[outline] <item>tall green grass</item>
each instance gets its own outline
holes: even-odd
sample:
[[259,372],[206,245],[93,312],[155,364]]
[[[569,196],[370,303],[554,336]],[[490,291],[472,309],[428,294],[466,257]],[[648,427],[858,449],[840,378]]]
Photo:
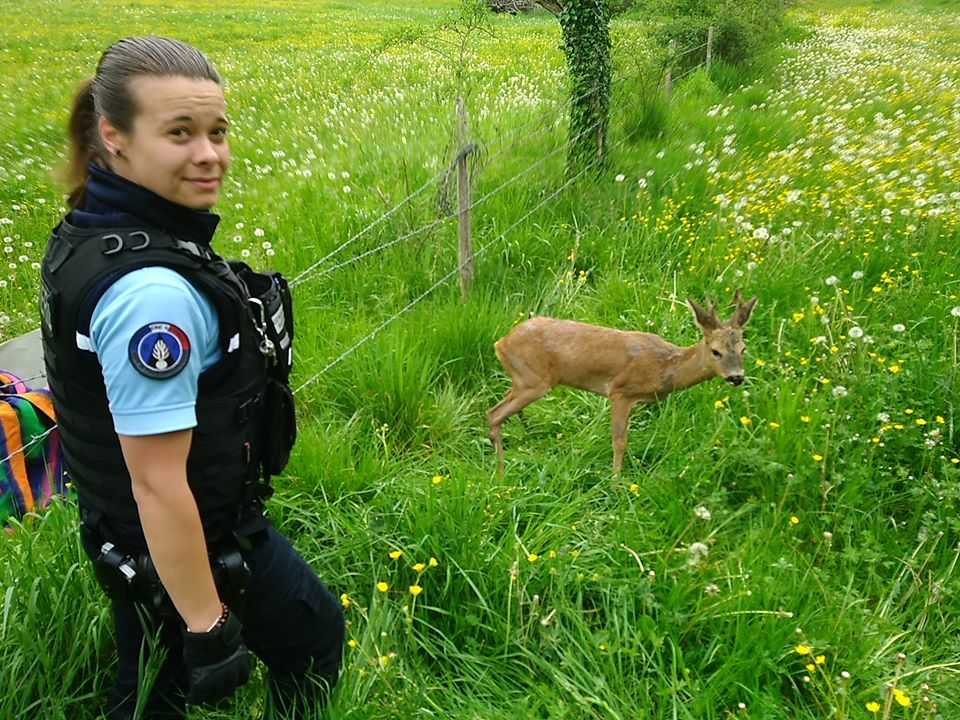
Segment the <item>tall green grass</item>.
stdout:
[[[957,261],[958,139],[946,119],[956,112],[956,13],[933,3],[819,3],[793,13],[781,45],[748,72],[720,63],[682,78],[666,105],[646,57],[654,31],[638,21],[618,20],[614,110],[608,167],[576,184],[511,230],[505,231],[564,182],[563,115],[564,80],[557,22],[548,16],[495,19],[496,36],[477,45],[469,70],[471,130],[484,144],[474,181],[477,198],[541,160],[543,164],[474,209],[477,281],[464,301],[454,279],[410,305],[457,265],[455,221],[296,286],[300,440],[269,511],[345,603],[349,638],[342,681],[326,717],[765,719],[953,717],[960,713],[957,650],[960,466],[956,431],[958,318]],[[69,94],[106,44],[125,33],[158,31],[194,40],[210,53],[228,79],[235,159],[221,212],[220,248],[297,276],[436,175],[453,155],[452,68],[412,47],[373,52],[398,21],[438,23],[456,2],[244,2],[222,5],[28,3],[13,1],[0,86],[14,101],[0,111],[0,214],[8,267],[0,293],[3,338],[36,327],[37,263],[63,197],[51,174],[61,157]],[[509,388],[491,345],[521,319],[540,313],[656,333],[681,345],[700,337],[684,298],[717,300],[723,315],[737,286],[761,298],[747,331],[746,384],[739,389],[709,382],[634,412],[623,477],[613,478],[608,403],[599,397],[560,387],[505,425],[506,474],[496,475],[484,414]],[[0,540],[0,717],[96,718],[113,669],[108,611],[76,542],[76,511],[67,500]],[[318,269],[351,259],[442,217],[433,185]],[[266,700],[259,674],[228,710],[196,710],[196,718],[256,717]]]

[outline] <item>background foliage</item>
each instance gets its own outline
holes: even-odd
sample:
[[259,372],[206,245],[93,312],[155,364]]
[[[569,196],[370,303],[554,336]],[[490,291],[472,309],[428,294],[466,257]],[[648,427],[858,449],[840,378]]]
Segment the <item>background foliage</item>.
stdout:
[[[328,717],[791,718],[957,717],[958,519],[957,357],[960,304],[957,288],[958,116],[957,13],[934,3],[815,4],[764,42],[764,60],[742,69],[722,61],[681,78],[668,105],[646,69],[660,47],[657,21],[621,16],[612,25],[610,160],[606,171],[564,190],[567,80],[559,24],[549,15],[497,17],[466,63],[473,132],[484,149],[475,180],[475,224],[478,280],[465,304],[453,282],[438,283],[456,264],[455,218],[437,222],[436,181],[383,217],[444,169],[455,151],[453,99],[460,68],[412,45],[382,50],[382,41],[400,20],[435,27],[457,9],[454,1],[192,3],[11,1],[0,55],[0,199],[0,330],[4,338],[37,327],[38,264],[47,234],[62,212],[63,190],[55,181],[71,92],[109,42],[136,31],[172,34],[203,46],[227,78],[234,162],[220,211],[220,249],[298,277],[298,397],[303,431],[288,473],[278,481],[270,513],[342,598],[350,626],[343,679]],[[709,382],[635,413],[623,478],[612,478],[608,410],[604,399],[560,388],[505,426],[507,474],[497,477],[483,415],[508,389],[491,344],[520,319],[539,313],[655,332],[681,344],[698,340],[684,297],[718,299],[722,315],[738,286],[761,297],[748,332],[747,384],[737,390]],[[114,667],[108,611],[77,545],[76,510],[69,500],[16,528],[0,542],[0,717],[95,718]],[[259,677],[239,694],[235,708],[195,711],[196,719],[256,717],[263,703]]]

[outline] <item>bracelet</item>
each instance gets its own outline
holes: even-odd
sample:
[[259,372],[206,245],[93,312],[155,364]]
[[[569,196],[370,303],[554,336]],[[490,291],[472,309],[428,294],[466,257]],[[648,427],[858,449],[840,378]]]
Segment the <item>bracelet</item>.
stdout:
[[229,609],[225,604],[221,602],[221,607],[222,611],[220,616],[211,627],[207,631],[208,633],[221,628],[225,625],[229,616]]
[[[221,628],[225,625],[229,616],[229,609],[225,604],[221,602],[221,614],[209,628],[203,633],[196,633],[199,634],[205,634]],[[192,631],[187,628],[188,633]]]

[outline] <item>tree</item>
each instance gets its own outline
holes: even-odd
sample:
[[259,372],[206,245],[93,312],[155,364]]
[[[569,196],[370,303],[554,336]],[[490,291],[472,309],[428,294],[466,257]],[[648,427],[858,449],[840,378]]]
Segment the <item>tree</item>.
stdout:
[[609,0],[536,0],[537,3],[557,16],[561,25],[563,50],[567,60],[570,79],[571,103],[569,136],[571,169],[576,169],[583,165],[602,162],[605,157],[611,87],[611,64],[610,11]]

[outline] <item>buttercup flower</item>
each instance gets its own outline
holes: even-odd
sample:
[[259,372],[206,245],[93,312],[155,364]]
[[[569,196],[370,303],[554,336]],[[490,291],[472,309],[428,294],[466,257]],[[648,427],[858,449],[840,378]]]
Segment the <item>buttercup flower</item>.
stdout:
[[894,700],[902,707],[910,707],[912,703],[911,699],[908,695],[898,688],[894,688],[893,691]]

